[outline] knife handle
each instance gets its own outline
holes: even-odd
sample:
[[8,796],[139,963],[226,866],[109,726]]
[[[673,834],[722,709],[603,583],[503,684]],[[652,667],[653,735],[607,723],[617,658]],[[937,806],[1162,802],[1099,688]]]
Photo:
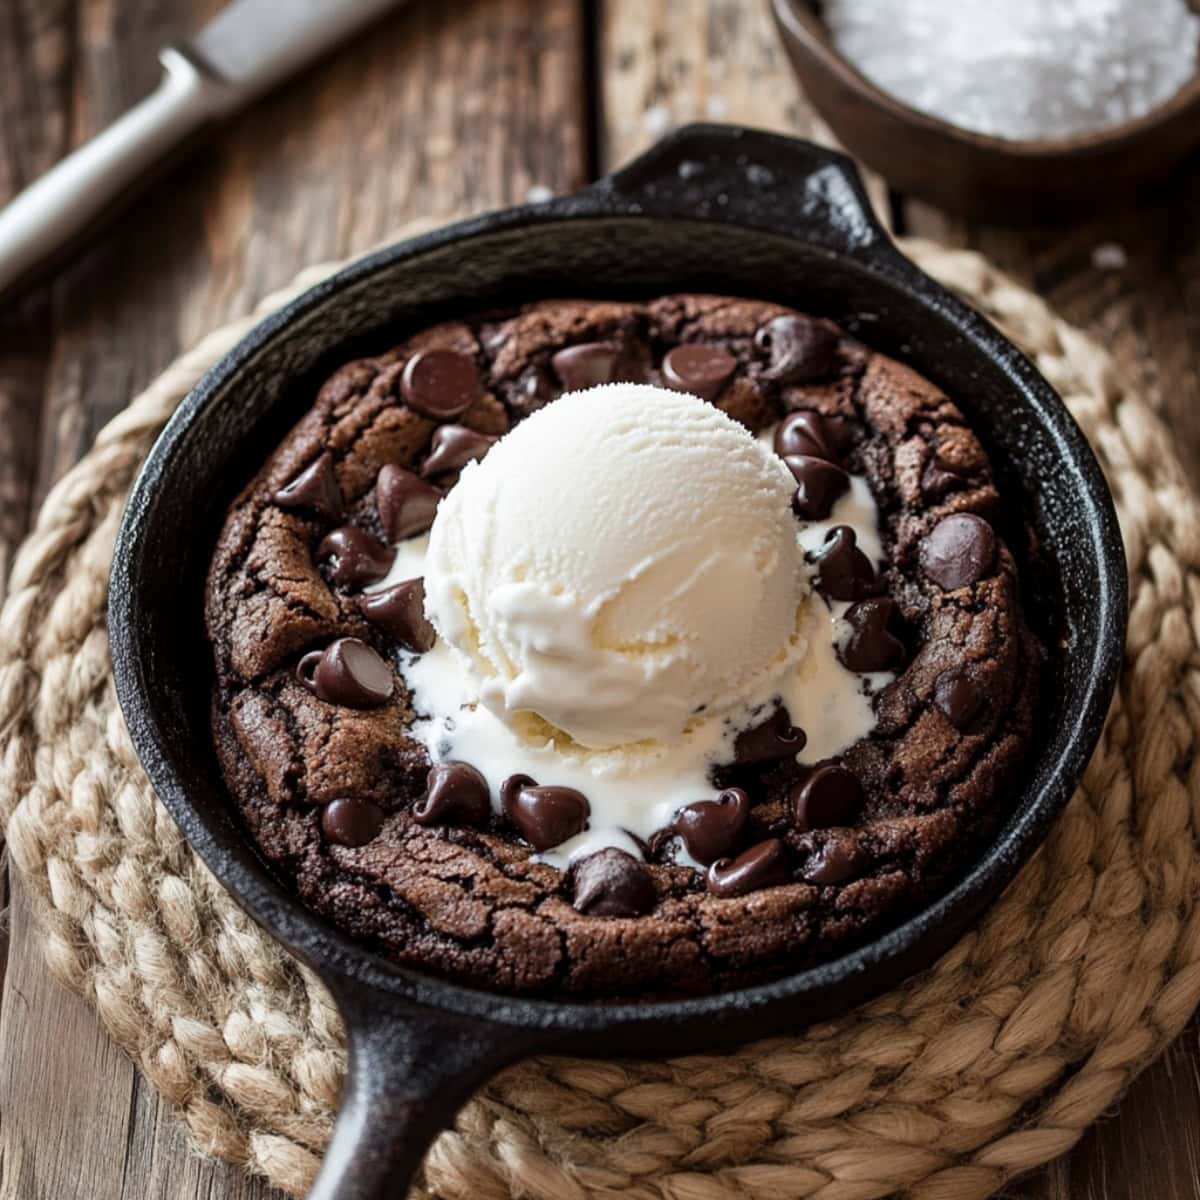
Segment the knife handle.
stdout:
[[54,168],[16,196],[0,213],[0,295],[5,296],[33,279],[60,258],[90,227],[113,211],[161,160],[184,139],[228,111],[232,91],[224,81],[177,49],[168,48],[159,55],[165,74],[156,90],[112,125],[58,163]]

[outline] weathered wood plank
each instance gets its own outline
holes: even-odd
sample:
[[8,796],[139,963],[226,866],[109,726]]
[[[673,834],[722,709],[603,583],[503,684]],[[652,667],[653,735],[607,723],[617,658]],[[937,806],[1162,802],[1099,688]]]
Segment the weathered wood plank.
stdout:
[[[693,121],[732,122],[806,137],[825,145],[837,145],[832,134],[804,97],[778,38],[766,3],[741,0],[713,0],[702,6],[691,0],[601,0],[599,50],[602,114],[599,142],[602,163],[606,170],[627,161],[672,128]],[[863,172],[876,211],[887,224],[890,217],[886,188],[877,176]]]
[[[291,279],[302,266],[362,252],[414,217],[441,219],[522,200],[535,184],[560,192],[580,185],[586,173],[583,5],[576,0],[449,0],[402,9],[326,63],[238,119],[187,165],[164,180],[54,286],[55,327],[25,351],[32,407],[44,400],[38,453],[28,433],[26,450],[38,463],[35,499],[83,452],[97,427],[117,411],[185,345]],[[270,1190],[230,1167],[196,1161],[170,1114],[106,1038],[85,1003],[53,986],[42,963],[38,935],[22,906],[12,924],[12,967],[0,1016],[0,1200],[266,1199]],[[54,153],[30,159],[18,125],[0,124],[0,160],[29,164],[14,180],[28,179],[66,148],[102,127],[155,83],[157,47],[199,25],[223,0],[191,0],[171,6],[152,0],[100,0],[78,5],[56,0],[66,64],[56,75],[63,99],[62,143]],[[38,0],[20,0],[23,21],[39,10]],[[0,369],[0,420],[5,373],[20,376],[19,365]],[[34,97],[30,120],[41,120]]]

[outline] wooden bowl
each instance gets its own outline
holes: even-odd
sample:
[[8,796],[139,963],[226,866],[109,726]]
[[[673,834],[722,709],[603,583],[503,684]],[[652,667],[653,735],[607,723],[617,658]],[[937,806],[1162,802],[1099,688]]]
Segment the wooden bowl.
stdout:
[[966,131],[908,106],[870,82],[835,49],[816,3],[809,0],[769,0],[786,49],[808,98],[844,146],[901,192],[923,198],[949,211],[994,221],[1022,223],[1075,214],[1129,194],[1162,177],[1200,142],[1200,71],[1173,97],[1138,119],[1090,134],[1028,141],[1013,141]]

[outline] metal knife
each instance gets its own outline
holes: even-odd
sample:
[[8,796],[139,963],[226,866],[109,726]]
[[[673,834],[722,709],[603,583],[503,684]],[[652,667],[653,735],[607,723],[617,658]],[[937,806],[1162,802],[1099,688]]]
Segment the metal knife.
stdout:
[[17,196],[0,213],[0,296],[7,299],[58,261],[101,221],[124,203],[161,160],[187,140],[240,109],[395,5],[400,0],[233,0],[195,38],[160,52],[164,75],[158,89],[110,127],[71,154]]

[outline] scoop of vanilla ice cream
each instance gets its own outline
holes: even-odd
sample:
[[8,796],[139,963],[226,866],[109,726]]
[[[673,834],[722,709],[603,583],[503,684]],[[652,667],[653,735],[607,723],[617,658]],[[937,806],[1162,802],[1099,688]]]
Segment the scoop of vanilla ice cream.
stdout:
[[699,712],[709,716],[729,707],[805,652],[799,626],[808,587],[790,503],[795,483],[782,461],[734,420],[695,396],[645,385],[611,384],[564,396],[520,423],[479,462],[470,464],[437,510],[425,568],[426,612],[439,634],[466,659],[483,702],[523,735],[545,739],[564,733],[579,745],[593,750],[678,737]]

